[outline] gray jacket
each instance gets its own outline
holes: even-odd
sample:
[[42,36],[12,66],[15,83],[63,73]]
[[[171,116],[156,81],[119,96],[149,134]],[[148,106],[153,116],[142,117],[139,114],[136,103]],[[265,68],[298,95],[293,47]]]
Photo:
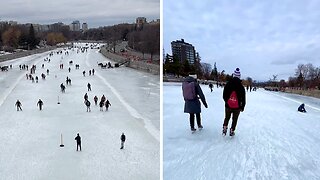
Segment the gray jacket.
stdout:
[[[206,108],[207,106],[207,105],[204,94],[203,93],[201,88],[198,83],[196,83],[195,84],[195,89],[197,96],[197,98],[193,100],[185,100],[184,112],[187,113],[201,113],[201,104],[199,100],[199,97]],[[196,78],[195,80],[194,78],[189,76],[185,80],[186,82],[190,82],[194,81],[196,82]]]

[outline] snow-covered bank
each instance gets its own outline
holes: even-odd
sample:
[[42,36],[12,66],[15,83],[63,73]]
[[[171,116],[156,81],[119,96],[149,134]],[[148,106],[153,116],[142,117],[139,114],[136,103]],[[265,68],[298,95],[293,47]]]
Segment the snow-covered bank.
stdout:
[[[320,110],[320,100],[314,98],[299,96],[294,96],[290,94],[268,92],[263,90],[247,93],[247,104],[244,112],[240,114],[235,137],[231,138],[229,136],[223,137],[221,135],[222,125],[224,117],[224,103],[222,97],[223,88],[215,89],[211,94],[208,86],[202,86],[209,106],[208,110],[202,106],[203,131],[191,134],[189,125],[188,114],[183,113],[184,102],[182,97],[181,84],[177,83],[164,83],[164,117],[163,130],[164,158],[164,179],[237,179],[295,179],[320,179],[320,157],[319,153],[320,145]],[[298,113],[297,109],[300,103],[306,103],[308,114]],[[229,127],[231,123],[230,119]]]
[[[160,155],[159,151],[160,109],[159,105],[160,97],[160,89],[159,76],[155,76],[123,67],[110,69],[101,69],[96,62],[108,61],[97,50],[88,49],[87,53],[78,53],[74,51],[69,51],[69,55],[56,55],[49,57],[51,61],[43,61],[44,58],[48,57],[48,53],[26,57],[8,62],[2,62],[13,64],[13,69],[6,72],[0,72],[0,138],[3,142],[0,146],[0,179],[160,179]],[[19,70],[19,64],[37,65],[36,75],[40,78],[39,83],[33,83],[24,76],[29,71]],[[94,104],[93,98],[96,94],[100,99],[103,93],[112,104],[108,111],[101,112]],[[65,82],[67,75],[72,81],[72,86],[67,86],[65,95],[60,92],[60,84]],[[82,139],[82,152],[76,152],[76,143],[74,139],[78,131]],[[91,102],[91,112],[86,112],[86,108],[83,102],[83,96],[87,92]],[[120,136],[123,131],[127,137],[124,150],[120,150]],[[22,103],[23,112],[17,112],[14,105],[18,98]],[[39,111],[36,103],[40,97],[44,103],[43,111]],[[46,74],[46,68],[51,71],[44,81],[40,77],[41,72]],[[64,148],[59,148],[61,132],[63,136]],[[95,69],[95,75],[89,76],[89,69]],[[70,60],[74,61],[69,74],[68,69]],[[86,84],[92,84],[92,91],[88,92]],[[59,63],[64,63],[64,69],[59,69]],[[80,69],[76,70],[74,65],[79,63]],[[61,104],[57,104],[58,95]],[[85,69],[86,76],[81,75]],[[43,63],[45,68],[40,68]]]

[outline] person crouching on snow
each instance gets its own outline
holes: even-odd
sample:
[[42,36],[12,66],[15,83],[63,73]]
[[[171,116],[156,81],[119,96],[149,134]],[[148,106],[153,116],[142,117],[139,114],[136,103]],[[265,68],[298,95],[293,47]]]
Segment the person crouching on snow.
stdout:
[[306,105],[304,103],[302,104],[298,107],[298,111],[300,112],[304,112],[305,114],[306,111],[304,106]]
[[208,106],[206,102],[205,97],[200,86],[193,75],[189,75],[185,80],[182,85],[183,96],[184,98],[185,103],[184,110],[185,113],[189,113],[190,117],[189,116],[191,131],[193,132],[197,130],[194,127],[194,117],[196,113],[196,115],[197,124],[199,129],[200,131],[203,127],[201,124],[201,119],[200,115],[201,111],[201,104],[198,97],[199,96],[203,104],[207,109],[208,107]]

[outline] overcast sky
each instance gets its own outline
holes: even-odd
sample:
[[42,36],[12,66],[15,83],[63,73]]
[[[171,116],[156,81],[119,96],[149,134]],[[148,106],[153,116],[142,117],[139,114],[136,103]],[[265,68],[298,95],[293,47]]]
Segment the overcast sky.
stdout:
[[171,47],[171,41],[184,38],[186,42],[193,44],[202,57],[202,61],[212,64],[217,61],[217,67],[219,71],[224,70],[230,75],[236,67],[240,68],[243,78],[247,77],[251,77],[256,80],[268,80],[274,75],[278,75],[278,79],[283,79],[287,80],[289,76],[294,76],[294,72],[298,64],[310,63],[320,68],[320,0],[204,0],[200,1],[188,0],[175,0],[173,4],[170,0],[163,0],[164,18],[164,48],[166,53],[172,54]]
[[79,20],[81,24],[87,21],[89,28],[122,23],[131,23],[135,22],[136,17],[146,17],[148,22],[154,19],[159,19],[160,15],[160,0],[0,0],[0,20],[4,21],[11,20],[19,21],[17,23],[30,23],[49,24],[57,22],[62,22],[65,24],[70,24],[75,20]]

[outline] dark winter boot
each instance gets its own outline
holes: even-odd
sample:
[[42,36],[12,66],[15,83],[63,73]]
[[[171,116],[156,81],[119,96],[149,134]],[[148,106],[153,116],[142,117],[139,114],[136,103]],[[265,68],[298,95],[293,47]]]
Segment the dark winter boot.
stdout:
[[222,135],[224,135],[225,136],[227,132],[227,126],[223,126]]
[[198,125],[198,129],[201,130],[203,129],[203,126],[202,125]]
[[195,128],[191,128],[191,131],[194,132],[197,130]]
[[235,134],[234,130],[230,128],[230,136],[234,136]]

